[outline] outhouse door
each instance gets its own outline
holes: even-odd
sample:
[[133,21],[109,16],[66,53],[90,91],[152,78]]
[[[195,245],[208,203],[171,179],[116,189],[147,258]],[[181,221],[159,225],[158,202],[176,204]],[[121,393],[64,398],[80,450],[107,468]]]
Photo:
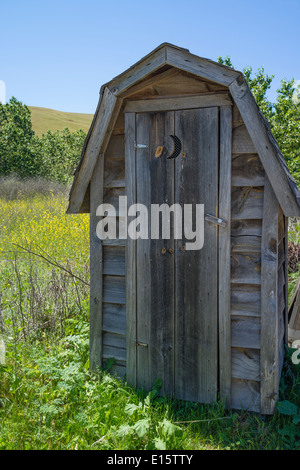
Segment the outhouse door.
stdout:
[[[171,111],[130,113],[125,113],[126,165],[126,191],[129,206],[140,203],[148,209],[148,237],[127,240],[127,381],[148,391],[158,377],[162,380],[162,393],[173,394],[175,398],[210,403],[217,399],[218,385],[218,226],[202,218],[196,222],[196,204],[204,205],[204,215],[218,217],[219,157],[219,107],[212,107]],[[166,238],[168,229],[165,225],[166,217],[161,216],[160,233],[151,238],[151,208],[163,205],[167,208],[178,203],[182,210],[182,238],[178,238],[178,233],[174,235],[175,219],[170,210],[170,238]],[[201,249],[186,249],[187,242],[191,242],[191,235],[184,226],[188,209],[186,205],[193,205],[193,230],[199,232],[201,223],[204,224],[204,243]],[[145,222],[143,212],[136,212],[141,216],[140,223]],[[128,216],[128,223],[135,218]],[[173,153],[174,158],[167,158]]]

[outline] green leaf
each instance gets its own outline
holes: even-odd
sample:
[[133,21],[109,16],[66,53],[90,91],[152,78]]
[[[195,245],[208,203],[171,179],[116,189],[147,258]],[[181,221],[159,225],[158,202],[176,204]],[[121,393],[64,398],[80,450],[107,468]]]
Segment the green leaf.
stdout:
[[138,421],[136,423],[133,427],[137,434],[140,438],[144,436],[148,431],[150,427],[151,422],[150,419],[146,418]]
[[170,436],[174,435],[176,436],[180,436],[182,433],[182,429],[178,426],[174,425],[173,423],[166,419],[164,419],[161,425],[162,429],[162,431]]
[[155,448],[158,450],[166,450],[166,444],[164,440],[163,442],[163,440],[159,438],[155,438],[154,440]]
[[126,412],[129,416],[133,415],[134,412],[141,409],[141,404],[137,405],[133,404],[129,404],[125,406],[125,414]]
[[286,415],[293,416],[291,415],[296,415],[298,411],[298,407],[293,403],[287,400],[282,401],[277,403],[277,408],[279,412],[280,413]]
[[298,414],[294,416],[293,419],[293,423],[297,425],[298,424],[300,423],[300,415]]

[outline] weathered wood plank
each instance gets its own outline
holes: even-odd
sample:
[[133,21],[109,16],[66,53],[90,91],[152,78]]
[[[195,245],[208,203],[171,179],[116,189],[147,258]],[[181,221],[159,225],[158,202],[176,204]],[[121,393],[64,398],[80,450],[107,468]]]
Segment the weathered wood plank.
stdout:
[[230,222],[231,216],[231,154],[232,120],[232,110],[230,106],[220,107],[220,161],[219,206],[219,217],[227,222],[226,227],[219,227],[219,306],[219,374],[220,394],[225,404],[230,405],[231,399],[231,348],[230,301],[230,273],[231,269],[230,258],[231,232],[231,226]]
[[103,274],[116,275],[126,275],[125,262],[125,246],[103,246]]
[[102,306],[103,324],[103,331],[109,332],[122,335],[126,335],[126,306],[122,305],[106,303],[104,302]]
[[252,141],[260,158],[278,200],[284,212],[285,216],[300,216],[300,210],[295,196],[289,183],[288,178],[286,165],[283,161],[274,143],[274,139],[268,129],[251,92],[244,78],[241,77],[230,84],[229,88],[231,93],[244,121]]
[[119,187],[125,187],[125,157],[121,158],[117,158],[105,159],[104,174],[104,187],[108,188]]
[[[136,386],[137,363],[136,358],[137,355],[136,346],[137,335],[136,324],[136,241],[128,236],[126,247],[126,322],[127,326],[126,331],[126,353],[127,375],[128,383],[134,387]],[[126,193],[128,200],[128,207],[136,203],[136,164],[134,143],[136,131],[135,117],[135,113],[127,113],[125,116],[126,139],[125,146],[125,173]]]
[[259,350],[255,349],[236,348],[232,348],[232,377],[234,378],[252,380],[256,381],[260,381],[260,355]]
[[[105,152],[105,160],[110,161],[111,159],[118,158],[124,158],[125,156],[125,135],[121,134],[122,135],[117,134],[119,135],[112,135]],[[124,121],[124,116],[123,119]]]
[[110,137],[117,117],[122,104],[122,100],[113,95],[108,88],[105,88],[98,113],[95,119],[94,125],[86,147],[84,157],[81,162],[79,170],[73,185],[68,209],[68,213],[74,213],[79,212],[85,195],[87,186],[91,179],[99,154],[105,152]]
[[247,253],[231,252],[231,282],[241,284],[261,284],[261,253]]
[[234,155],[232,161],[232,186],[264,186],[265,171],[257,154],[253,154],[249,155]]
[[277,304],[278,260],[277,246],[278,230],[278,203],[274,192],[268,179],[266,179],[264,198],[264,203],[262,233],[261,278],[262,305],[261,328],[261,411],[265,414],[272,414],[274,411],[278,394],[279,377],[278,350],[278,319]]
[[[122,99],[134,96],[143,96],[142,93],[144,93],[146,89],[153,86],[157,87],[163,82],[167,82],[167,84],[170,84],[170,79],[175,76],[179,75],[179,71],[173,68],[171,68],[165,71],[154,75],[132,86],[126,91],[122,93]],[[156,94],[160,94],[158,91]]]
[[232,187],[232,219],[262,219],[263,211],[263,196],[264,192],[262,187]]
[[231,248],[232,252],[252,253],[256,253],[261,251],[261,242],[262,224],[261,220],[253,220],[236,220],[232,221],[231,228]]
[[120,96],[133,85],[135,85],[140,79],[145,80],[149,76],[166,64],[165,57],[165,48],[160,47],[155,51],[153,51],[114,79],[109,83],[110,89],[116,96]]
[[260,319],[257,317],[250,317],[242,316],[240,317],[236,316],[232,316],[231,321],[231,346],[236,347],[256,349],[260,349]]
[[257,153],[256,149],[249,134],[245,125],[241,125],[237,127],[236,126],[233,130],[232,143],[232,153],[235,154],[241,155],[242,154],[253,154]]
[[261,399],[260,392],[260,382],[252,381],[250,380],[238,379],[232,378],[232,408],[237,409],[245,409],[256,412],[260,412],[260,403]]
[[103,275],[103,302],[121,304],[126,304],[125,285],[125,276],[115,276]]
[[91,371],[97,371],[97,368],[102,365],[102,308],[103,280],[102,273],[103,261],[102,244],[96,233],[96,228],[98,221],[96,214],[96,210],[99,204],[103,203],[103,178],[104,156],[105,155],[101,154],[96,164],[92,177],[90,187],[90,248],[90,316],[89,320],[90,326],[90,357],[89,362]]
[[235,315],[240,316],[244,315],[247,316],[254,316],[259,317],[261,313],[261,290],[259,285],[235,284],[231,284],[231,315]]
[[[218,308],[218,300],[215,293],[218,282],[217,227],[207,221],[204,226],[204,244],[203,249],[193,250],[183,250],[182,246],[187,240],[177,240],[175,246],[176,260],[175,265],[176,305],[175,309],[176,315],[175,332],[176,336],[175,377],[175,394],[177,398],[203,402],[213,402],[217,395],[218,363],[218,320],[217,316]],[[175,133],[182,141],[187,157],[183,159],[177,158],[175,164],[176,181],[175,186],[175,200],[181,204],[204,204],[207,212],[216,216],[218,203],[218,163],[219,141],[218,108],[213,108],[195,110],[179,111],[175,112]]]
[[196,75],[199,75],[204,78],[213,82],[228,86],[234,80],[239,76],[239,72],[227,67],[220,67],[220,65],[212,61],[191,54],[187,51],[181,50],[179,51],[171,46],[166,46],[166,62],[171,65],[178,68],[189,72]]
[[165,98],[161,98],[146,100],[128,101],[125,107],[125,112],[137,112],[141,113],[145,112],[162,111],[168,111],[184,109],[206,108],[218,106],[224,106],[231,105],[232,102],[228,94],[224,93],[218,94],[207,94],[180,97]]

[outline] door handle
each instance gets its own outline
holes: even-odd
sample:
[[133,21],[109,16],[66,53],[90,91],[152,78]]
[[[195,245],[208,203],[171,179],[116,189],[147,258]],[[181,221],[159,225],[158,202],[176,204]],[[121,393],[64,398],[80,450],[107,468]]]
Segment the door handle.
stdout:
[[205,220],[209,222],[213,223],[222,227],[226,227],[227,223],[227,221],[226,221],[221,218],[216,217],[210,214],[206,214],[205,216]]

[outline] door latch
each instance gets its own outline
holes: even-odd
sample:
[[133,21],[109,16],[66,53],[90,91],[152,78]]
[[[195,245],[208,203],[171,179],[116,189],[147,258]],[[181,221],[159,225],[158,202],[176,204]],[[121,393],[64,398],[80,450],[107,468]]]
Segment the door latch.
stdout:
[[143,342],[137,341],[136,340],[136,344],[137,346],[148,347],[148,344]]
[[228,222],[222,219],[209,214],[206,214],[205,216],[205,220],[209,222],[213,223],[222,227],[226,227],[227,223]]
[[141,149],[148,148],[148,145],[142,144],[140,144],[136,143],[134,148],[137,149]]

